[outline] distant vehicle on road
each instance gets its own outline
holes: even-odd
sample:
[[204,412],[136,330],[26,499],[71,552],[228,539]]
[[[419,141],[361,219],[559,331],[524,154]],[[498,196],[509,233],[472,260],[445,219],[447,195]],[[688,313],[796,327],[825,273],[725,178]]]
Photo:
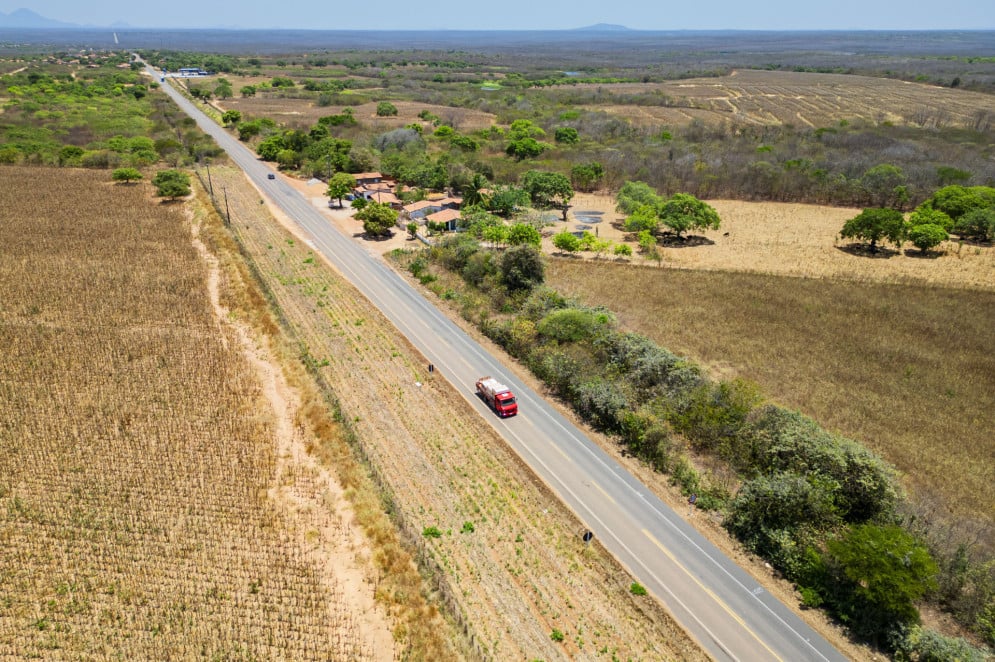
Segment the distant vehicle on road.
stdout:
[[266,177],[270,180],[275,180],[275,174],[273,173],[269,173]]
[[479,378],[476,383],[476,389],[479,396],[502,418],[518,414],[518,406],[514,395],[508,387],[489,376]]

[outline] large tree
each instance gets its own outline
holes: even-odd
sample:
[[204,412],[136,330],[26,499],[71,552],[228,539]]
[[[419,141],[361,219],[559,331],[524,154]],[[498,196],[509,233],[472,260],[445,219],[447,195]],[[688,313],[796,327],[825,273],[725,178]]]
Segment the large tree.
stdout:
[[522,187],[529,196],[534,206],[540,209],[553,208],[561,209],[565,220],[568,204],[574,195],[574,190],[568,178],[560,173],[546,172],[534,170],[529,170],[522,177]]
[[633,214],[637,208],[645,205],[657,209],[662,205],[663,200],[652,187],[642,181],[627,181],[620,189],[616,197],[616,211],[628,215]]
[[190,186],[190,180],[188,174],[175,170],[164,170],[158,172],[151,181],[156,188],[158,196],[173,199],[189,195],[191,191]]
[[663,224],[671,228],[680,239],[683,232],[690,230],[718,229],[720,225],[720,218],[716,210],[706,203],[689,194],[678,193],[662,204],[659,210],[659,215]]
[[934,224],[919,224],[910,226],[907,231],[908,240],[924,254],[928,253],[930,250],[949,238],[948,234],[942,226]]
[[829,542],[825,559],[827,574],[826,598],[833,610],[861,635],[875,638],[892,630],[896,625],[918,623],[919,615],[915,603],[929,590],[934,587],[937,567],[927,550],[899,526],[878,526],[871,523],[854,527],[838,539]]
[[336,172],[329,180],[326,194],[331,198],[337,199],[340,209],[343,206],[342,199],[352,191],[356,185],[356,180],[351,174],[343,172]]
[[544,266],[540,251],[532,245],[524,244],[509,249],[502,255],[500,266],[503,281],[508,290],[515,290],[530,289],[544,281]]
[[376,202],[369,202],[355,214],[355,219],[363,221],[364,232],[371,236],[389,236],[391,233],[391,228],[395,225],[398,216],[397,212],[388,205]]
[[869,242],[871,252],[876,252],[878,241],[886,240],[899,247],[905,237],[905,225],[903,214],[895,209],[885,208],[867,208],[855,217],[848,220],[839,234],[843,239],[854,238]]
[[135,168],[129,167],[121,168],[115,169],[112,173],[112,180],[118,182],[123,182],[127,184],[133,181],[140,180],[143,176],[141,172]]

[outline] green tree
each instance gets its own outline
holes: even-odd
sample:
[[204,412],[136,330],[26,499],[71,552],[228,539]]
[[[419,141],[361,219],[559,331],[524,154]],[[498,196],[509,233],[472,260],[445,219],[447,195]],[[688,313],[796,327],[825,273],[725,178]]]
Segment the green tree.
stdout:
[[906,176],[900,167],[890,164],[880,164],[867,170],[861,178],[861,184],[867,193],[868,199],[872,206],[900,208],[909,200],[905,186]]
[[236,125],[242,120],[242,115],[240,111],[236,110],[226,110],[222,115],[222,121],[224,125],[228,126],[232,125]]
[[398,216],[397,212],[388,205],[376,202],[369,202],[358,211],[355,215],[355,219],[363,221],[364,232],[371,236],[389,236],[391,233],[391,228],[395,225]]
[[631,257],[633,253],[631,246],[624,243],[615,245],[612,253],[618,257]]
[[933,208],[929,205],[925,203],[915,209],[909,216],[909,223],[911,226],[926,225],[936,225],[948,231],[952,229],[953,221],[947,214],[939,210]]
[[475,173],[467,184],[463,189],[463,202],[464,206],[487,206],[487,199],[490,193],[487,189],[489,189],[490,184],[486,177],[480,173]]
[[481,228],[481,235],[484,240],[489,242],[495,246],[503,245],[509,243],[510,235],[510,228],[502,223],[496,224],[492,224],[486,225]]
[[919,615],[915,603],[928,591],[934,588],[938,568],[928,551],[908,533],[898,526],[880,526],[873,524],[864,524],[853,527],[839,539],[828,542],[825,558],[827,578],[825,599],[838,616],[859,634],[873,638],[886,633],[898,625],[919,623]]
[[563,252],[574,253],[580,250],[580,239],[567,229],[554,235],[552,239],[554,247]]
[[529,196],[534,206],[540,209],[553,207],[561,209],[565,221],[569,201],[574,197],[574,190],[568,178],[560,173],[546,172],[534,170],[529,170],[522,177],[522,188]]
[[531,225],[524,223],[515,223],[509,228],[507,241],[511,246],[528,245],[538,248],[541,244],[541,235],[539,231]]
[[962,216],[972,210],[995,207],[995,188],[984,186],[966,187],[958,185],[951,185],[936,191],[933,196],[924,203],[947,214],[955,222]]
[[187,174],[177,170],[163,170],[156,173],[152,181],[157,190],[158,197],[166,197],[173,199],[189,195],[191,191],[190,186],[190,180]]
[[522,207],[528,204],[529,200],[528,194],[523,190],[514,186],[499,186],[491,195],[488,206],[488,210],[500,216],[507,218],[511,216]]
[[509,290],[528,290],[544,282],[544,266],[541,254],[537,248],[528,244],[523,244],[509,249],[501,256],[500,269],[502,276],[502,281]]
[[964,213],[954,224],[953,231],[964,238],[979,241],[990,241],[995,240],[995,206],[987,208],[977,208]]
[[558,127],[554,133],[554,139],[557,143],[568,144],[577,144],[580,140],[579,134],[576,128],[568,127]]
[[536,158],[542,154],[550,146],[530,137],[512,140],[506,148],[506,153],[517,161]]
[[907,236],[910,242],[920,250],[922,254],[926,254],[930,250],[949,238],[948,234],[942,226],[934,224],[921,224],[910,226],[907,231]]
[[405,226],[410,238],[413,239],[416,237],[418,229],[418,225],[415,221],[411,221]]
[[718,229],[720,225],[720,219],[716,210],[706,203],[689,194],[677,193],[661,205],[659,215],[663,224],[671,228],[680,239],[683,232],[690,230]]
[[660,225],[660,219],[655,208],[649,205],[644,204],[636,208],[629,217],[626,218],[623,227],[628,232],[637,232],[648,231],[655,235]]
[[382,101],[377,104],[376,113],[377,117],[384,117],[395,116],[399,113],[397,107],[393,104],[387,101]]
[[902,213],[894,209],[886,208],[867,208],[857,216],[847,221],[839,234],[843,239],[855,238],[869,242],[871,252],[876,252],[878,242],[885,239],[899,248],[905,237],[905,223]]
[[596,190],[601,184],[604,179],[605,173],[604,167],[599,163],[594,161],[584,164],[579,164],[572,167],[571,172],[571,182],[575,189],[587,192]]
[[214,90],[214,95],[220,99],[229,99],[234,95],[231,83],[226,79],[220,79]]
[[246,98],[255,96],[257,89],[254,85],[246,85],[240,88],[240,94]]
[[656,210],[663,204],[663,200],[652,187],[642,181],[627,181],[620,189],[616,197],[616,211],[623,214],[629,215],[634,213],[636,209],[642,206],[648,206]]
[[328,188],[326,192],[329,198],[337,199],[340,209],[343,206],[342,199],[352,191],[356,185],[356,180],[351,174],[343,172],[337,172],[328,180]]
[[142,179],[143,176],[141,172],[135,168],[121,168],[115,169],[112,173],[112,180],[118,182],[123,182],[127,184]]

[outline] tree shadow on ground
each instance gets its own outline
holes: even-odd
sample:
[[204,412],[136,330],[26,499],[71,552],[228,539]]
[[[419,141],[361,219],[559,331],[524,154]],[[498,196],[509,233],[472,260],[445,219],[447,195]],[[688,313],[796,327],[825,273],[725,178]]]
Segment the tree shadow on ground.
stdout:
[[904,249],[904,255],[909,258],[933,260],[942,256],[946,253],[943,251],[930,250],[924,253],[918,249],[911,249]]
[[716,243],[707,237],[695,235],[687,235],[679,237],[671,233],[665,233],[658,238],[658,245],[668,248],[686,248],[700,246],[708,246],[713,245]]
[[836,246],[837,250],[853,256],[878,259],[888,259],[900,255],[899,250],[879,246],[872,252],[869,244],[859,243],[851,243],[849,244]]

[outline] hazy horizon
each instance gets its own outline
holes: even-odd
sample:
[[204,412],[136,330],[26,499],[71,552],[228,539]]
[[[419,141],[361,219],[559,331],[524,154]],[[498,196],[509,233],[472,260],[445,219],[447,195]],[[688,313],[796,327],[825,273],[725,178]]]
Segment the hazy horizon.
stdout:
[[779,0],[760,5],[720,0],[701,6],[667,6],[635,0],[622,0],[606,9],[605,3],[579,0],[568,9],[517,0],[475,11],[454,0],[431,0],[412,13],[410,3],[393,0],[382,0],[370,12],[347,7],[330,11],[327,5],[311,0],[291,0],[273,4],[258,2],[247,5],[230,2],[201,3],[190,0],[176,0],[165,9],[117,0],[98,0],[84,4],[71,0],[33,0],[28,8],[23,0],[0,0],[0,12],[8,14],[25,8],[45,18],[86,27],[129,27],[133,28],[263,30],[481,31],[571,30],[599,24],[619,25],[635,31],[878,31],[995,30],[995,4],[983,6],[973,0],[951,0],[940,14],[933,3],[913,0],[896,11],[892,3],[881,0],[846,0],[832,5],[810,6]]

